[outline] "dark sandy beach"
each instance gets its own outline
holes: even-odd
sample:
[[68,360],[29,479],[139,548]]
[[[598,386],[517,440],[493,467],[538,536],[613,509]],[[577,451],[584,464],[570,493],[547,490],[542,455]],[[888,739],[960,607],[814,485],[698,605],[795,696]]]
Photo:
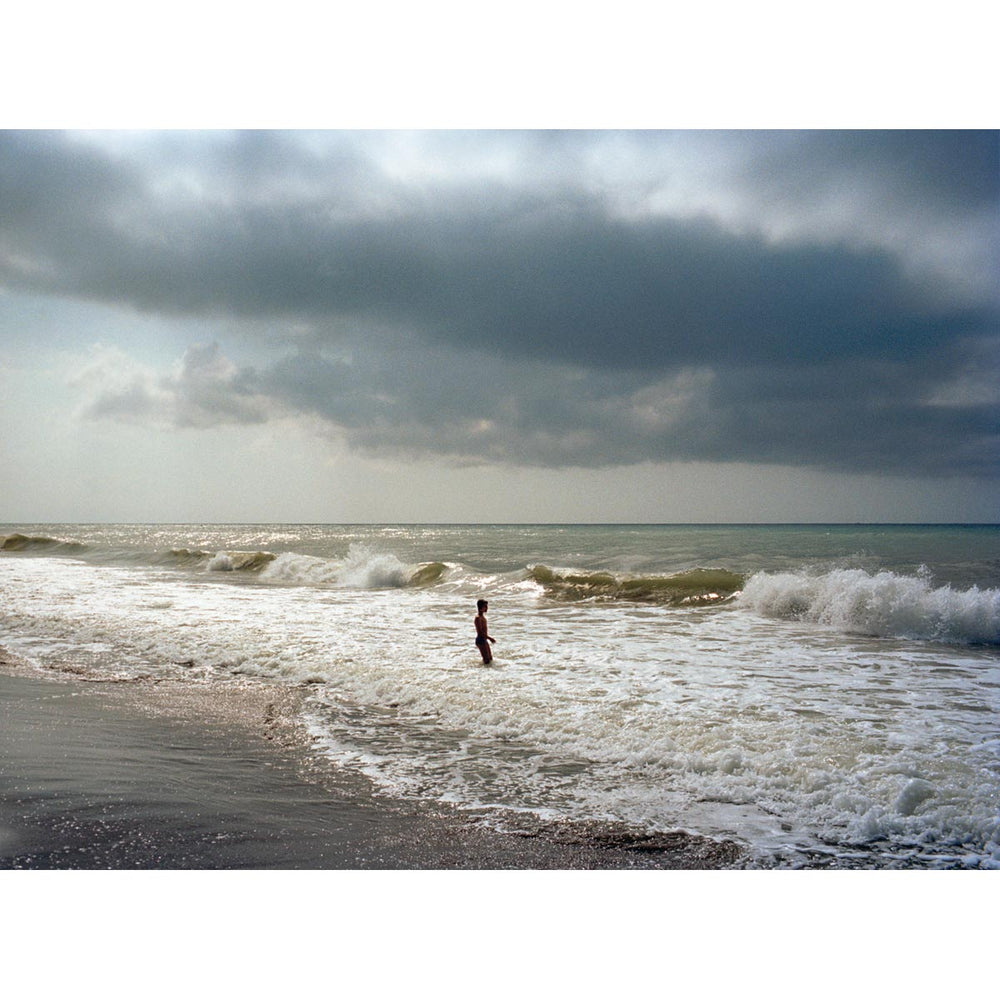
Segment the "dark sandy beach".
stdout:
[[739,865],[738,848],[680,834],[638,839],[612,827],[541,825],[525,834],[499,833],[437,806],[393,800],[376,794],[364,778],[336,769],[311,751],[307,735],[294,723],[295,691],[259,686],[223,688],[174,683],[119,683],[33,670],[0,651],[0,869],[707,869]]

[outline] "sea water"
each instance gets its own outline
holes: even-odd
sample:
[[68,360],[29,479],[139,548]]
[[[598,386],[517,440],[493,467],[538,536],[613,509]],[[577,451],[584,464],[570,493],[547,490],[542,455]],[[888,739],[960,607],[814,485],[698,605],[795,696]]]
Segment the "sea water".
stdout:
[[[179,677],[213,686],[253,678],[306,690],[303,721],[332,764],[364,773],[386,794],[451,804],[477,821],[509,828],[527,821],[612,821],[642,833],[679,830],[740,842],[753,866],[910,867],[1000,867],[1000,527],[996,526],[44,525],[0,526],[0,643],[43,666],[67,666],[124,681]],[[484,667],[474,643],[475,601],[487,597],[495,661]]]

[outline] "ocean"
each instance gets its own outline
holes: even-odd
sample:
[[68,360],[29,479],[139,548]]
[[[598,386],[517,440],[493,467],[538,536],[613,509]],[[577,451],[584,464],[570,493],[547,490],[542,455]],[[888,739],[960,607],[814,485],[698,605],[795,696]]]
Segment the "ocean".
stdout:
[[[260,680],[303,690],[303,718],[317,752],[338,768],[362,774],[386,795],[450,806],[476,822],[514,831],[540,823],[611,822],[640,836],[679,830],[740,844],[750,868],[1000,868],[1000,525],[137,525],[11,524],[0,527],[0,644],[37,665],[131,684],[182,678],[215,690]],[[473,642],[477,599],[487,598],[495,661],[485,667]]]

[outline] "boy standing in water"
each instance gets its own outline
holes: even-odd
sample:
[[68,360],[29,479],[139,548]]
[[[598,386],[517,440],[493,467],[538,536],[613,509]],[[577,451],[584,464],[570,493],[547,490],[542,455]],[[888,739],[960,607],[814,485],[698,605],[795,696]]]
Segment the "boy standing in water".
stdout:
[[475,642],[482,656],[484,664],[492,663],[493,656],[489,645],[496,641],[488,634],[486,613],[488,609],[488,602],[480,598],[477,602],[478,613],[475,619],[476,637]]

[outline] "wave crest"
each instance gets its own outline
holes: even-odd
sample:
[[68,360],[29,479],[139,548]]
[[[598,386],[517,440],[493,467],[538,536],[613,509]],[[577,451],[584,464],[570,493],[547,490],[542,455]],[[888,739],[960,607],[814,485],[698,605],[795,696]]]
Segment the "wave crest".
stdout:
[[844,631],[874,636],[925,639],[959,643],[1000,644],[1000,590],[973,588],[961,591],[945,586],[934,588],[926,574],[907,576],[885,571],[872,574],[860,569],[840,569],[821,574],[757,572],[747,581],[739,598],[740,605],[767,616],[808,621],[832,626]]
[[375,552],[364,546],[352,544],[344,560],[327,559],[296,553],[283,553],[267,566],[260,578],[269,582],[293,585],[331,586],[343,589],[389,589],[413,586],[428,587],[440,582],[447,568],[445,563],[435,562],[414,566],[405,564],[393,554]]
[[448,568],[444,562],[431,562],[422,565],[413,572],[408,581],[408,586],[419,587],[430,587],[441,582]]
[[57,551],[67,553],[77,553],[86,550],[87,546],[80,542],[45,536],[29,536],[19,533],[14,533],[7,535],[0,535],[0,551],[19,552],[42,551]]
[[209,571],[248,571],[252,572],[258,571],[276,559],[275,553],[262,551],[220,551],[210,561],[207,567]]
[[694,569],[667,576],[620,577],[607,572],[558,572],[547,566],[537,565],[529,568],[529,579],[542,586],[550,596],[569,601],[593,599],[620,600],[671,605],[718,602],[732,597],[743,584],[743,576],[724,569]]
[[176,548],[164,554],[157,554],[153,559],[153,563],[164,563],[168,565],[176,565],[181,567],[196,566],[201,564],[212,558],[212,552],[183,548]]

